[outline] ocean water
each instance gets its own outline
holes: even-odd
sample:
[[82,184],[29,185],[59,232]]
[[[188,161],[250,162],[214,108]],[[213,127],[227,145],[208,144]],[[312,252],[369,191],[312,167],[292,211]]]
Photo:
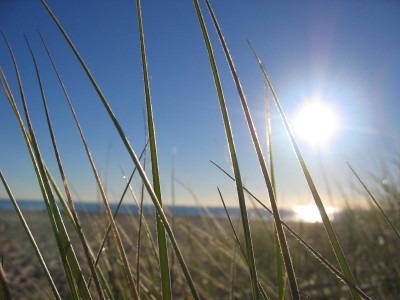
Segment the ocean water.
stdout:
[[[165,212],[180,216],[194,217],[199,216],[210,216],[226,218],[226,214],[224,208],[221,206],[204,206],[206,207],[177,205],[173,207],[169,205],[164,205]],[[22,211],[45,211],[46,207],[44,201],[34,200],[17,200],[18,205]],[[77,211],[82,212],[95,213],[104,212],[104,207],[101,203],[87,202],[76,202],[74,204]],[[119,214],[124,214],[129,213],[138,215],[138,207],[134,204],[122,204],[119,210]],[[13,211],[14,207],[12,203],[9,199],[0,199],[0,211]],[[266,219],[271,217],[268,212],[260,210],[257,213],[255,209],[249,208],[248,211],[249,218],[255,218],[261,213],[262,217]],[[280,212],[282,218],[292,218],[296,213],[293,210],[283,209]],[[240,216],[240,211],[239,207],[227,207],[231,217],[236,218]],[[154,214],[154,206],[151,204],[145,204],[143,207],[144,214],[149,215]],[[117,207],[117,203],[111,203],[110,206],[113,213]],[[63,210],[62,205],[58,203],[60,210]]]

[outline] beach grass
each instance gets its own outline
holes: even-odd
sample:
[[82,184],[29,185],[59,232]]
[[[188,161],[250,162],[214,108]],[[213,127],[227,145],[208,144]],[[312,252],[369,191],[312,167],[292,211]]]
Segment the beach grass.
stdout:
[[[26,45],[35,69],[34,77],[40,89],[43,109],[54,156],[57,162],[57,174],[50,172],[36,136],[17,59],[4,33],[3,35],[15,73],[6,75],[0,67],[1,87],[18,123],[32,164],[42,196],[46,210],[39,212],[22,212],[5,177],[0,168],[0,179],[14,208],[14,213],[0,211],[0,299],[46,298],[99,299],[336,299],[344,298],[363,299],[396,299],[400,294],[400,265],[392,262],[399,258],[400,236],[398,230],[400,224],[398,198],[399,194],[395,187],[375,191],[370,189],[350,165],[351,170],[372,201],[370,209],[357,209],[349,207],[333,219],[330,218],[287,120],[282,106],[264,67],[254,48],[249,44],[273,101],[278,110],[289,138],[288,143],[294,150],[294,156],[299,163],[323,223],[304,223],[292,220],[285,221],[281,216],[276,196],[274,150],[271,139],[271,122],[268,111],[265,115],[268,144],[267,160],[264,155],[247,100],[221,27],[209,1],[205,1],[206,10],[211,18],[213,27],[207,25],[199,0],[192,0],[205,47],[203,55],[208,57],[229,153],[229,161],[233,174],[214,162],[215,172],[231,179],[236,189],[240,217],[231,216],[221,189],[216,187],[227,217],[214,216],[206,207],[200,207],[202,213],[195,217],[175,216],[162,203],[161,180],[155,130],[157,122],[153,114],[142,12],[140,0],[136,0],[136,6],[146,113],[146,137],[141,155],[137,155],[121,124],[84,59],[60,22],[45,1],[41,2],[84,72],[135,167],[128,177],[121,171],[126,181],[116,210],[112,211],[106,189],[73,104],[48,44],[39,31],[38,36],[50,62],[74,121],[70,126],[77,130],[103,205],[104,213],[90,213],[76,210],[74,198],[64,170],[64,163],[56,142],[57,135],[52,125],[53,118],[46,99],[46,85],[42,79],[41,68],[26,36]],[[234,82],[268,195],[269,205],[258,199],[244,184],[233,130],[214,51],[221,46]],[[138,214],[128,213],[120,214],[119,210],[128,191],[135,200]],[[150,198],[155,219],[144,213],[143,198]],[[220,45],[212,44],[208,32],[216,30]],[[13,91],[8,83],[11,76],[17,78],[18,92]],[[64,192],[60,191],[53,176],[61,176]],[[135,174],[142,183],[139,190],[131,184]],[[15,97],[16,92],[20,95],[23,109],[21,113]],[[172,171],[171,177],[172,187],[178,181]],[[255,212],[255,216],[249,216],[249,204]],[[263,217],[266,211],[272,218]]]

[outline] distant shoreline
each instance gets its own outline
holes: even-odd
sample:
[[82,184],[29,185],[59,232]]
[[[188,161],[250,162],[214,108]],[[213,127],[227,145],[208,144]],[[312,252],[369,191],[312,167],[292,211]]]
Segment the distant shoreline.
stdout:
[[[223,206],[210,205],[210,206],[178,205],[173,206],[168,204],[163,206],[167,214],[173,214],[177,216],[186,217],[211,216],[219,218],[226,218],[226,214]],[[44,201],[38,200],[16,200],[19,206],[22,211],[36,212],[46,211],[46,207]],[[90,202],[75,202],[75,207],[78,212],[95,214],[105,212],[104,206],[100,203]],[[263,209],[248,208],[248,214],[251,219],[256,219],[261,215],[266,220],[271,219],[271,215]],[[119,209],[118,214],[129,214],[138,215],[138,209],[136,205],[132,203],[126,204],[123,203]],[[298,215],[294,209],[281,208],[280,211],[280,216],[286,220],[295,220]],[[14,211],[14,207],[11,201],[7,199],[0,199],[0,211]],[[240,208],[232,206],[227,208],[231,218],[240,218]],[[144,204],[143,209],[145,215],[152,215],[155,213],[154,206],[151,204]],[[115,212],[118,203],[110,203],[111,210]],[[58,203],[60,210],[63,210],[62,204]],[[340,210],[335,212],[335,216],[340,214]]]
[[[170,205],[165,205],[166,212],[180,216],[192,216],[211,215],[217,217],[227,217],[223,206],[205,206],[201,207],[192,205],[175,205],[174,207]],[[16,200],[22,211],[45,211],[46,207],[44,201],[38,200],[27,200]],[[104,207],[102,204],[93,202],[74,202],[75,207],[78,212],[96,213],[100,213],[104,212]],[[119,214],[126,214],[128,213],[138,215],[138,209],[136,204],[130,203],[128,204],[122,204],[119,210]],[[11,201],[7,199],[0,199],[0,211],[13,211],[14,207]],[[240,217],[240,207],[227,207],[231,217]],[[154,206],[151,204],[144,204],[143,210],[146,215],[154,213]],[[283,217],[290,217],[295,213],[289,209],[281,209],[280,212]],[[259,211],[265,219],[271,217],[266,211]],[[256,213],[256,210],[252,208],[248,208],[248,212],[250,216]],[[110,203],[111,210],[115,211],[117,207],[117,203]],[[60,210],[63,210],[62,205],[58,202]]]

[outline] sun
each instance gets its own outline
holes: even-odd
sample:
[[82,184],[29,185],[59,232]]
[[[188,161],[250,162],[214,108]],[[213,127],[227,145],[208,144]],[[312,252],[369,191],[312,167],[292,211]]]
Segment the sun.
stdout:
[[297,136],[308,143],[312,146],[325,146],[327,143],[336,132],[338,128],[338,118],[334,109],[327,104],[319,100],[305,103],[298,111],[294,120],[294,130]]

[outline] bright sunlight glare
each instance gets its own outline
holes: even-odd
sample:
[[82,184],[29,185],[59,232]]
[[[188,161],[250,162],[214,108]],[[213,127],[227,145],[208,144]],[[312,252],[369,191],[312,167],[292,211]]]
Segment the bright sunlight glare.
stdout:
[[336,132],[338,127],[338,119],[334,110],[326,104],[320,101],[313,101],[305,104],[300,108],[296,115],[294,122],[294,129],[297,135],[312,146],[324,146]]
[[[300,220],[304,222],[311,223],[322,222],[322,221],[318,208],[314,205],[295,205],[293,209],[296,214],[296,217],[300,219]],[[325,206],[325,210],[328,215],[328,216],[332,221],[335,212],[337,212],[335,208],[331,206]]]

